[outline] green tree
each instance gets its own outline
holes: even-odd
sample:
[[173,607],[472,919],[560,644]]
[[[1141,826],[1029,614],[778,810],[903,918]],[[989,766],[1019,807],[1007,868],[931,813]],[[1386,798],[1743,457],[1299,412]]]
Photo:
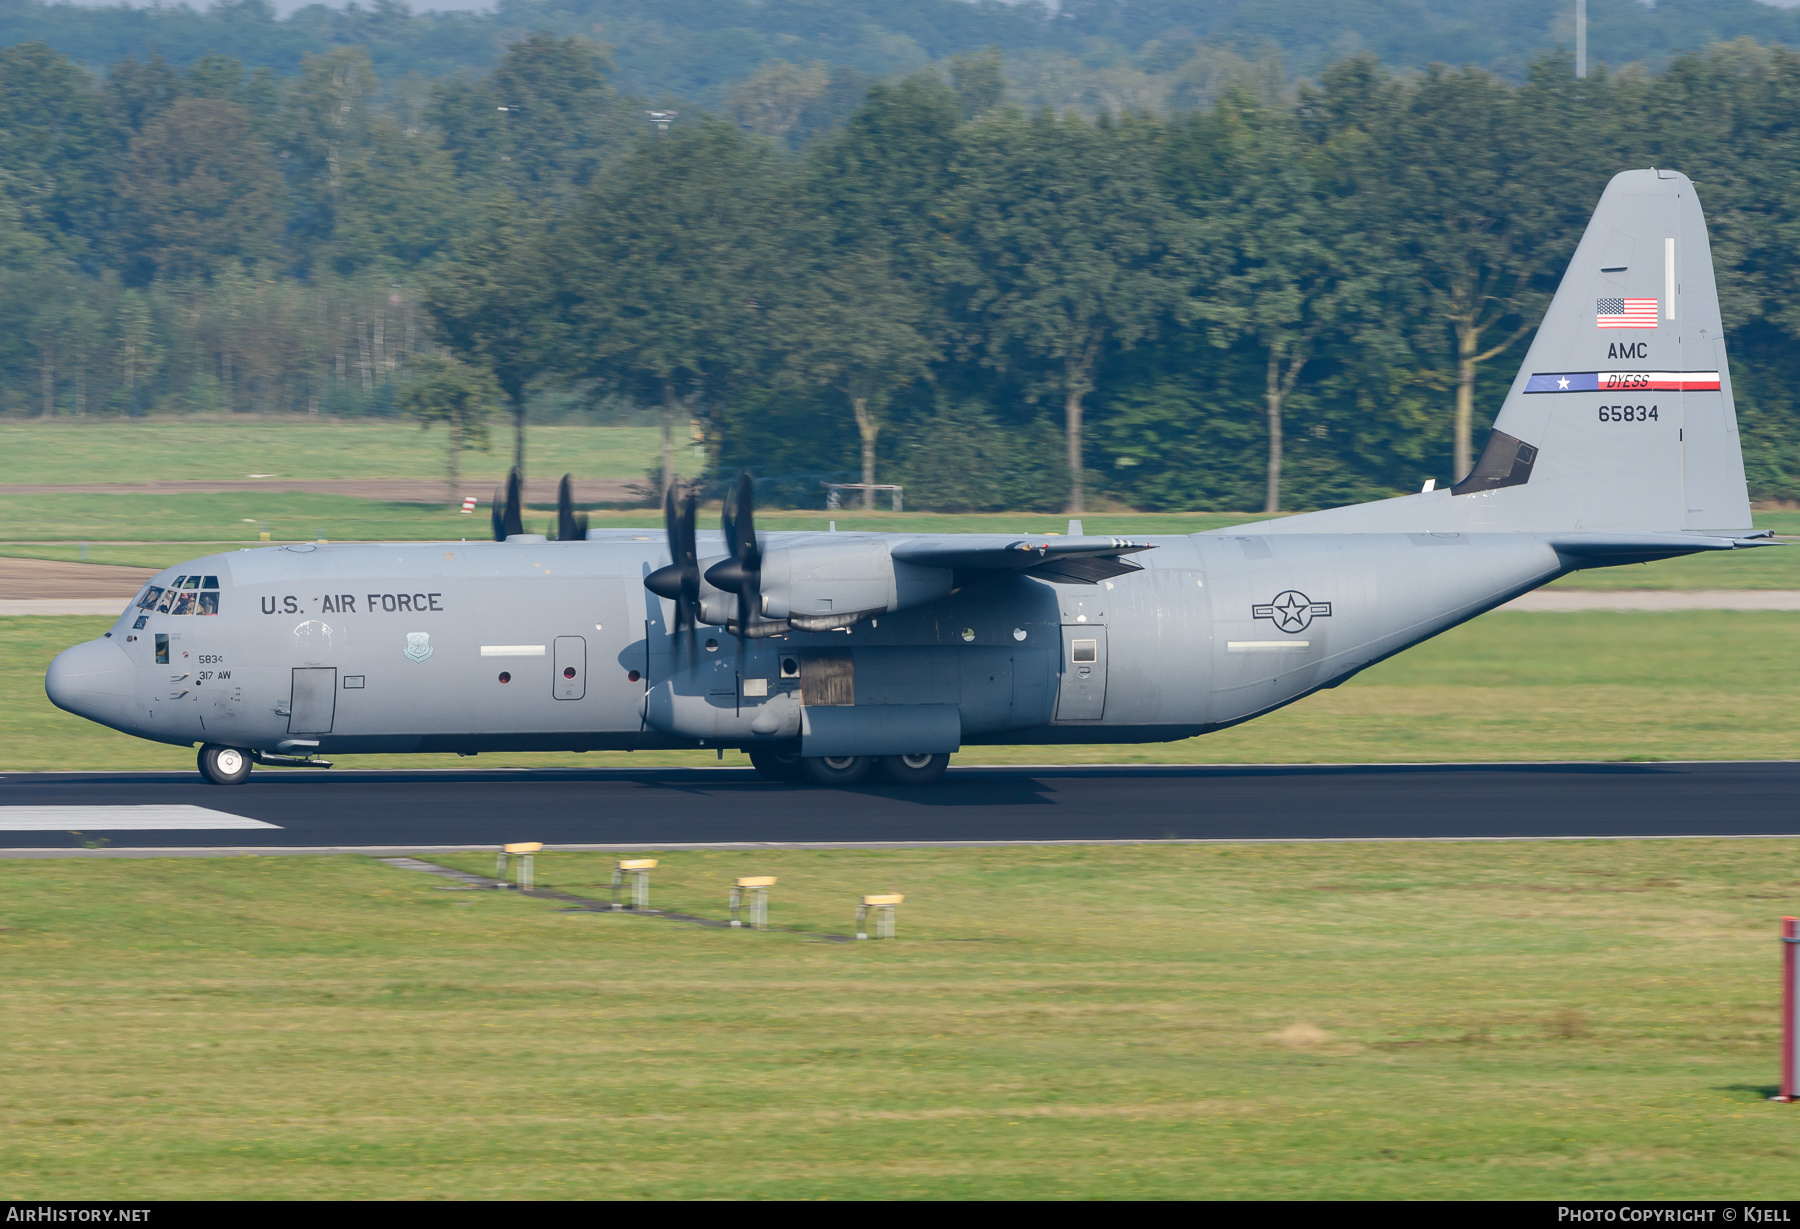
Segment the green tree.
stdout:
[[691,128],[673,130],[664,138],[643,138],[605,183],[585,198],[553,236],[548,263],[556,272],[562,317],[570,321],[564,352],[568,368],[663,407],[663,487],[673,480],[674,425],[696,394],[719,393],[762,353],[761,305],[771,283],[772,219],[776,217],[774,168],[768,148],[721,121],[707,119]]
[[275,255],[280,217],[280,177],[272,158],[252,131],[248,113],[241,106],[212,99],[183,98],[149,122],[131,144],[130,163],[124,182],[125,195],[137,222],[140,248],[162,276],[213,275],[227,261],[254,262]]
[[338,209],[328,250],[330,265],[342,274],[373,266],[398,276],[447,254],[479,215],[468,196],[455,182],[453,163],[430,132],[407,133],[383,117],[371,123],[366,145],[350,154],[344,163]]
[[1262,107],[1243,93],[1233,92],[1211,113],[1186,121],[1189,140],[1179,143],[1216,163],[1205,167],[1181,166],[1195,180],[1224,187],[1225,196],[1204,202],[1193,218],[1196,246],[1212,255],[1195,305],[1220,349],[1244,342],[1254,346],[1260,358],[1266,442],[1263,512],[1278,513],[1282,505],[1285,410],[1305,369],[1340,316],[1369,289],[1353,275],[1355,241],[1341,224],[1341,203],[1322,199],[1307,168],[1311,160],[1304,138],[1284,112]]
[[1422,352],[1444,354],[1453,391],[1453,480],[1459,481],[1472,469],[1474,413],[1479,370],[1534,330],[1548,296],[1541,282],[1569,250],[1556,242],[1561,212],[1539,176],[1526,173],[1539,157],[1515,96],[1498,80],[1481,71],[1433,69],[1385,116],[1378,142],[1380,177],[1371,181],[1382,195],[1373,214],[1362,223],[1411,269],[1407,307]]
[[770,314],[771,332],[782,340],[784,372],[794,380],[834,389],[851,408],[860,436],[864,509],[873,509],[877,450],[884,412],[896,389],[928,376],[939,349],[926,334],[929,306],[917,290],[895,274],[887,251],[834,243],[826,236],[808,243],[812,232],[795,227],[800,246],[781,262],[788,280],[784,300]]
[[360,48],[340,48],[302,60],[300,79],[287,88],[281,124],[283,152],[290,191],[295,199],[292,242],[307,252],[331,240],[342,204],[346,164],[365,147],[374,118],[373,101],[380,86],[366,51]]
[[608,83],[609,62],[601,50],[581,37],[557,38],[540,32],[510,46],[490,76],[478,82],[450,81],[440,87],[429,113],[461,175],[505,186],[525,208],[548,214],[560,213],[580,190],[593,182],[601,167],[621,154],[640,119]]
[[558,335],[552,308],[552,271],[547,265],[561,253],[547,249],[539,228],[507,199],[491,201],[480,224],[457,248],[456,259],[448,262],[426,281],[421,300],[447,345],[465,363],[488,370],[502,391],[513,423],[513,466],[524,479],[528,385],[541,373]]
[[1161,128],[1148,118],[1130,117],[1117,124],[1003,111],[969,127],[962,156],[963,196],[959,204],[970,260],[966,302],[987,361],[1001,367],[1028,359],[1038,364],[1032,387],[1061,398],[1070,486],[1067,510],[1077,514],[1084,508],[1084,412],[1104,357],[1147,339],[1186,302],[1189,272],[1167,202],[1153,173]]
[[460,500],[460,454],[466,450],[488,451],[490,446],[488,419],[500,401],[501,391],[488,371],[445,357],[422,355],[412,361],[414,380],[402,389],[396,402],[402,414],[420,423],[422,431],[441,424],[446,429],[446,464],[447,500],[454,504]]
[[74,258],[82,258],[107,249],[114,216],[109,197],[112,177],[117,168],[116,144],[108,140],[100,98],[81,69],[43,43],[26,43],[0,48],[0,166],[5,168],[23,226]]
[[803,66],[776,59],[762,65],[732,88],[727,104],[732,120],[741,127],[776,141],[785,141],[795,129],[808,109],[830,86],[830,72],[822,61]]

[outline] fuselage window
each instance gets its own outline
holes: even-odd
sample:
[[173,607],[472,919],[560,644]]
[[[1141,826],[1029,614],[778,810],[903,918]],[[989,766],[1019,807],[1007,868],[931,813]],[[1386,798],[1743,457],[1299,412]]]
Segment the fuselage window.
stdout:
[[151,610],[155,608],[165,591],[162,587],[150,586],[136,604],[138,609]]
[[155,660],[157,664],[169,664],[169,635],[158,632],[155,636]]
[[1071,641],[1071,660],[1076,663],[1097,663],[1097,641],[1084,639]]
[[219,594],[215,592],[203,592],[199,594],[197,614],[202,615],[218,615]]

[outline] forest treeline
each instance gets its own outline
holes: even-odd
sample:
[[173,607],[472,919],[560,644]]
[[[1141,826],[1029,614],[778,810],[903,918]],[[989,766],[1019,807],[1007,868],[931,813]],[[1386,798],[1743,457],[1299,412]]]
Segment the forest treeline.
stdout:
[[1518,86],[1476,68],[1395,75],[1369,55],[1343,59],[1294,92],[1231,83],[1212,104],[1172,115],[1034,111],[1011,105],[998,55],[955,56],[946,68],[865,85],[798,151],[764,127],[686,112],[660,134],[591,42],[539,34],[512,44],[492,72],[384,95],[366,55],[350,48],[307,58],[289,81],[213,54],[180,69],[156,58],[123,60],[97,79],[42,44],[0,50],[0,391],[7,413],[408,412],[477,440],[489,407],[512,415],[515,437],[546,404],[635,404],[662,418],[672,448],[697,435],[720,474],[752,467],[775,498],[817,504],[824,479],[904,483],[913,508],[1079,507],[1101,498],[1146,508],[1298,508],[1375,497],[1464,472],[1607,178],[1627,166],[1672,166],[1694,177],[1709,215],[1754,495],[1800,499],[1800,131],[1800,54],[1742,41],[1675,58],[1666,70],[1574,77],[1567,57],[1544,57]]
[[[179,68],[212,51],[285,77],[298,74],[302,59],[341,47],[363,47],[385,82],[493,69],[509,45],[532,31],[596,39],[611,49],[621,90],[721,112],[733,87],[761,67],[781,62],[844,70],[870,78],[909,74],[956,55],[1001,50],[1018,100],[1027,105],[1141,107],[1163,101],[1176,106],[1207,85],[1218,51],[1256,62],[1272,52],[1296,75],[1315,76],[1336,60],[1365,51],[1392,68],[1423,69],[1433,62],[1476,65],[1519,84],[1533,59],[1573,43],[1574,0],[1059,0],[1049,3],[984,0],[500,0],[481,13],[413,12],[399,0],[305,5],[281,19],[267,0],[216,0],[211,4],[77,6],[54,0],[0,0],[0,42],[42,41],[96,71],[158,45]],[[1615,66],[1637,63],[1660,70],[1674,54],[1737,38],[1800,45],[1800,13],[1752,0],[1587,0],[1594,57]]]

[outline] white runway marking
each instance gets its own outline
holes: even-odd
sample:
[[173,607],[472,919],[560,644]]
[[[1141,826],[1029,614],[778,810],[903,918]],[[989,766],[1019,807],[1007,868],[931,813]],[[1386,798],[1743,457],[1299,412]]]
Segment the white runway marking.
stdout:
[[135,806],[0,806],[0,832],[53,831],[155,831],[180,830],[279,829],[278,825],[192,805],[139,805]]

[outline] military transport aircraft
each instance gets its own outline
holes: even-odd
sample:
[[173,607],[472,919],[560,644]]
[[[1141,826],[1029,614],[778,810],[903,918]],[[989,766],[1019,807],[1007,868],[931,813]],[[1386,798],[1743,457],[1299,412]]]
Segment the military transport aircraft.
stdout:
[[102,638],[64,650],[47,670],[46,690],[56,705],[131,735],[199,748],[200,773],[218,785],[245,781],[254,763],[324,766],[328,754],[741,747],[764,776],[850,785],[881,771],[894,783],[928,783],[965,744],[1167,741],[1226,728],[1280,708],[1573,570],[1769,544],[1751,523],[1706,228],[1692,184],[1681,174],[1655,169],[1623,172],[1608,185],[1472,472],[1452,487],[1204,533],[1133,540],[1085,535],[1074,521],[1066,535],[756,532],[747,475],[716,534],[696,531],[693,496],[666,499],[664,531],[586,530],[563,495],[557,541],[523,532],[516,490],[497,511],[495,543],[294,544],[207,556],[160,573]]

